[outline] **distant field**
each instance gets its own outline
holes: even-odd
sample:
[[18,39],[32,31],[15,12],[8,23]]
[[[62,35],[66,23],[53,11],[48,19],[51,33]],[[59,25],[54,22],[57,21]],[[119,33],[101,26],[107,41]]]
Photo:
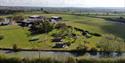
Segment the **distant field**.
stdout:
[[[27,17],[31,15],[39,15],[48,17],[55,16],[59,16],[63,17],[63,20],[65,20],[61,22],[65,22],[68,25],[82,29],[95,33],[98,33],[104,36],[112,36],[112,35],[117,37],[120,38],[125,39],[125,28],[124,30],[125,24],[116,23],[107,21],[103,19],[99,18],[95,18],[84,16],[69,15],[63,14],[32,14],[28,13],[30,14],[17,14],[19,15],[23,15],[21,16]],[[32,38],[27,35],[31,32],[29,32],[28,33],[27,28],[22,28],[18,26],[0,26],[0,33],[4,35],[5,36],[4,39],[0,41],[0,47],[6,47],[4,48],[11,47],[12,47],[13,44],[17,44],[19,46],[17,47],[24,48],[45,48],[43,49],[47,48],[47,49],[52,47],[52,42],[50,42],[50,40],[52,37],[45,34],[46,35],[40,34],[42,35],[36,35],[35,37],[37,36],[42,39],[43,38],[47,37],[47,40],[48,38],[47,42],[43,42],[37,43],[33,42],[29,42],[29,39]],[[90,42],[90,45],[88,46],[95,47],[96,42],[102,41],[100,40],[104,38],[102,37],[91,37],[93,38],[87,39],[85,40]],[[74,44],[69,48],[72,48],[78,43],[74,43],[76,44]]]

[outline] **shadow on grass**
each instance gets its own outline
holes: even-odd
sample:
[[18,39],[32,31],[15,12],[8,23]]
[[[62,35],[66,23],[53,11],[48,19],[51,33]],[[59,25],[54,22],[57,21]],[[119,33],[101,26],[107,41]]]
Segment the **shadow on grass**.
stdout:
[[114,35],[123,39],[125,39],[125,24],[113,23],[109,25],[101,26],[101,28],[107,33],[109,33]]
[[78,23],[86,24],[92,26],[96,26],[100,27],[103,31],[109,34],[113,34],[114,36],[119,37],[123,39],[125,39],[125,24],[123,23],[117,22],[109,21],[104,24],[106,25],[100,25],[92,23],[82,22],[75,22]]

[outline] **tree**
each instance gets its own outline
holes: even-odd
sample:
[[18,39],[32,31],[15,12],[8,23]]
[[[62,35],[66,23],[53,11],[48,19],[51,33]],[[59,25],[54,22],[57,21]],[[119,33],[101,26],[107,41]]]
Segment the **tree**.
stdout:
[[40,10],[43,11],[45,9],[41,8]]
[[0,22],[4,20],[3,18],[0,18]]
[[119,12],[115,11],[112,13],[116,14]]
[[106,12],[106,15],[109,15],[109,12]]
[[43,12],[47,14],[49,14],[49,12],[45,10]]
[[13,51],[15,52],[19,51],[18,50],[17,44],[13,44]]
[[13,20],[17,22],[23,20],[24,20],[23,16],[13,16]]
[[46,33],[50,32],[53,28],[53,24],[46,19],[45,19],[43,20],[42,20],[39,22],[33,24],[30,28],[30,30],[32,33],[33,34]]

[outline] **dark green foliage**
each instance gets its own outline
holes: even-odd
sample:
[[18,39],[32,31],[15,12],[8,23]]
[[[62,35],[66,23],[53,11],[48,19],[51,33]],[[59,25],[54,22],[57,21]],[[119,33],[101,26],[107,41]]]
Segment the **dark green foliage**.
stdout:
[[102,19],[104,19],[110,21],[118,22],[125,23],[125,18],[123,17],[118,17],[114,18],[108,17],[106,17]]
[[44,32],[48,32],[52,30],[53,28],[53,24],[48,21],[43,21],[45,22],[41,24],[43,24],[43,30]]
[[43,11],[45,9],[41,8],[40,10]]
[[11,16],[13,17],[9,17],[7,18],[12,18],[14,21],[19,22],[25,19],[24,18],[23,16]]
[[64,23],[59,23],[57,24],[56,24],[55,28],[58,29],[66,29],[68,26]]
[[14,10],[4,9],[0,9],[0,13],[1,15],[12,14],[19,12],[23,12],[23,10]]
[[95,58],[97,59],[93,58],[78,58],[68,57],[63,60],[59,58],[60,59],[50,58],[45,58],[35,59],[21,58],[23,59],[19,58],[7,58],[3,57],[5,58],[0,57],[0,63],[125,63],[125,59],[123,58],[113,58],[115,59],[111,58]]
[[116,37],[110,36],[111,37],[106,37],[99,42],[98,46],[101,50],[102,51],[123,51],[125,46],[124,42],[125,41],[121,39]]
[[17,52],[18,50],[18,48],[16,44],[14,44],[13,47],[12,47],[14,52]]
[[95,61],[91,59],[92,60],[86,59],[81,59],[77,62],[80,63],[95,63]]
[[49,12],[45,10],[43,12],[47,14],[49,14]]
[[0,18],[0,22],[4,20],[3,18]]
[[55,37],[56,38],[52,39],[52,42],[61,42],[62,38]]
[[50,35],[52,35],[54,37],[62,37],[66,35],[64,31],[65,30],[60,30],[57,29],[53,30],[51,33],[50,31]]
[[60,23],[56,25],[55,28],[57,29],[54,29],[51,33],[50,31],[50,35],[51,35],[56,38],[58,37],[62,38],[63,42],[67,42],[65,43],[69,42],[73,43],[74,40],[75,42],[76,37],[80,35],[79,32],[78,32],[74,29],[73,28],[69,28],[66,24],[62,23]]
[[66,63],[77,63],[75,58],[69,57],[68,56]]
[[28,41],[37,41],[39,39],[37,38],[32,38]]
[[3,35],[0,35],[0,40],[1,40],[5,37]]
[[46,58],[42,58],[36,59],[38,58],[35,59],[34,57],[34,59],[22,58],[23,59],[19,58],[10,58],[0,57],[0,63],[77,63],[75,58],[71,57],[68,57],[63,60],[63,59],[58,60],[60,59],[56,59],[56,57],[52,58],[50,57]]
[[89,33],[92,35],[99,37],[103,36],[102,35],[97,33]]
[[53,29],[54,25],[46,19],[45,19],[41,21],[33,24],[30,28],[31,33],[34,34],[49,33],[47,32],[49,32]]
[[3,58],[0,58],[0,63],[21,63],[21,60],[20,60],[16,58],[11,58],[7,59]]
[[72,31],[70,27],[69,29],[65,23],[59,23],[57,24],[56,24],[55,28],[51,34],[52,36],[56,37],[60,37],[64,38],[66,36],[70,36],[72,33]]
[[125,63],[125,59],[119,58],[115,59],[111,58],[103,58],[99,59],[101,58],[96,59],[92,59],[88,58],[90,59],[79,59],[77,63]]

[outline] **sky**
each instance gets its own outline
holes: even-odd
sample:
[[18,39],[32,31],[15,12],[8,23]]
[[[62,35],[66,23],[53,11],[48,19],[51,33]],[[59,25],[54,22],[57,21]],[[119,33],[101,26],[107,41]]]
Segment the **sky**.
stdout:
[[35,6],[38,7],[36,6],[41,7],[125,7],[125,0],[0,0],[0,6]]

